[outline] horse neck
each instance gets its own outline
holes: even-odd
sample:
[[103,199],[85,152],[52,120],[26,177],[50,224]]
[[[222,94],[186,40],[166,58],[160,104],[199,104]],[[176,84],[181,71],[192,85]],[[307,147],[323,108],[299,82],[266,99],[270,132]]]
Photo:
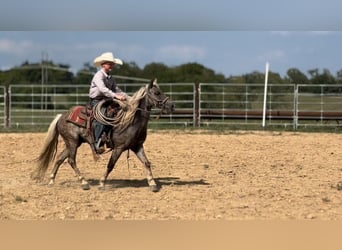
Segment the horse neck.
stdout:
[[140,123],[142,127],[146,126],[150,117],[151,108],[153,108],[149,105],[147,89],[146,88],[142,88],[132,96],[132,100],[133,102],[137,102],[136,105],[137,105],[136,108],[134,118],[135,122],[133,123]]
[[139,104],[138,108],[140,111],[141,116],[145,117],[147,121],[148,121],[148,120],[150,116],[151,108],[152,107],[148,105],[147,94],[145,97],[141,99]]

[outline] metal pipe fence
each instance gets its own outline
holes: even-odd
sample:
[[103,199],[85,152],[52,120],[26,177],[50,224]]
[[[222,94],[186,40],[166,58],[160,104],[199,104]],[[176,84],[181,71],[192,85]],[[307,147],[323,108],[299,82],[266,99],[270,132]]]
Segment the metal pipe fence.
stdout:
[[[160,119],[154,119],[159,114],[159,110],[152,110],[150,125],[184,127],[184,126],[199,127],[222,126],[228,128],[233,127],[262,126],[263,112],[264,84],[188,83],[160,83],[161,90],[175,102],[176,109],[173,114],[163,114]],[[339,127],[342,116],[340,109],[342,105],[342,85],[321,85],[269,84],[267,88],[266,126],[273,126],[297,129],[301,127],[328,127],[335,126]],[[23,85],[10,85],[8,89],[0,86],[0,111],[1,127],[16,128],[36,128],[48,126],[56,114],[67,111],[71,107],[77,105],[85,105],[88,101],[89,85]],[[121,83],[119,88],[131,95],[147,83]]]
[[342,85],[297,85],[295,93],[295,115],[294,124],[295,128],[302,127],[316,126],[330,127],[335,126],[340,126],[339,121],[342,121]]
[[[220,125],[224,125],[228,123],[234,125],[260,125],[262,117],[264,93],[264,84],[220,84],[206,83],[200,85],[200,124],[209,126],[213,124]],[[286,84],[269,84],[267,94],[267,109],[266,116],[268,125],[277,126],[287,126],[292,124],[294,109],[294,85]]]

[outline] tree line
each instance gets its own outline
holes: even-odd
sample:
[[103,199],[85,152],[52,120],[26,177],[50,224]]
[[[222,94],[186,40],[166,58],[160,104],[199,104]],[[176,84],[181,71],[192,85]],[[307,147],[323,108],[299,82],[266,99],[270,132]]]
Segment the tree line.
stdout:
[[[141,68],[135,62],[131,62],[114,68],[112,74],[127,77],[143,78],[148,79],[158,78],[158,82],[167,83],[235,83],[236,85],[230,88],[230,91],[239,93],[245,91],[241,88],[246,84],[260,84],[264,83],[265,77],[265,73],[256,71],[236,76],[225,76],[197,63],[188,63],[177,66],[170,67],[162,63],[151,63]],[[21,85],[44,84],[44,86],[50,85],[90,85],[93,74],[98,70],[89,63],[85,63],[81,69],[75,73],[71,72],[69,65],[61,64],[56,64],[51,61],[44,61],[41,63],[30,63],[27,61],[18,66],[6,71],[0,71],[0,85]],[[309,70],[306,74],[295,68],[290,68],[285,76],[281,78],[280,74],[273,72],[269,72],[269,83],[284,84],[282,88],[273,89],[272,91],[283,91],[287,93],[293,92],[293,87],[287,84],[342,84],[342,70],[333,75],[326,69],[321,70],[317,69]],[[25,102],[22,107],[33,109],[41,107],[40,98],[40,94],[46,94],[54,89],[46,89],[44,93],[42,88],[38,88],[34,90],[38,101],[32,105],[32,97],[23,95],[12,97],[12,101]],[[264,88],[250,86],[249,91],[254,94],[248,96],[251,102],[255,98],[262,98],[260,94]],[[188,86],[178,85],[173,87],[173,92],[189,92]],[[21,87],[16,89],[17,94],[33,93],[31,87]],[[207,86],[206,91],[212,93],[221,91],[220,87],[213,84],[213,86]],[[244,96],[232,96],[237,104],[237,108],[244,103]],[[133,83],[135,80],[116,78],[118,84],[123,83]],[[329,93],[338,93],[342,92],[342,88],[337,86],[334,88],[329,88]],[[59,93],[68,93],[74,90],[66,86],[59,89]],[[304,92],[315,92],[319,93],[320,88],[309,88],[301,90]],[[47,108],[54,108],[51,103],[52,93],[46,97],[49,104]],[[65,95],[59,98],[64,98],[64,101],[73,102],[72,96]],[[69,107],[58,104],[60,109]],[[81,91],[88,92],[88,86]],[[221,98],[217,96],[210,96],[210,98]],[[173,96],[176,99],[181,97]],[[191,95],[185,98],[192,98]]]
[[[141,68],[134,62],[129,62],[113,70],[112,74],[129,77],[146,78],[148,79],[157,78],[159,82],[171,83],[174,82],[191,82],[220,83],[263,83],[265,78],[264,72],[255,71],[240,75],[235,75],[226,76],[202,65],[198,63],[188,63],[177,66],[168,66],[162,63],[150,63]],[[41,63],[31,63],[26,61],[19,66],[5,71],[0,71],[0,85],[19,84],[40,84],[43,80],[45,84],[90,84],[93,74],[97,69],[89,63],[84,63],[83,67],[74,74],[70,70],[70,66],[66,64],[57,64],[52,61],[44,61]],[[318,84],[342,84],[342,69],[334,74],[327,69],[313,69],[309,70],[305,73],[296,68],[290,68],[283,77],[278,73],[269,71],[269,83]],[[123,80],[117,79],[117,82],[133,82],[133,80]]]

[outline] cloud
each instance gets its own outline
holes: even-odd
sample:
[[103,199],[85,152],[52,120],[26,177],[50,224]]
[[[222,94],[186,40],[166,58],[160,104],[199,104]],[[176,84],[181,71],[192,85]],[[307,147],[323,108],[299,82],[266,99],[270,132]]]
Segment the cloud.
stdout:
[[[35,45],[32,41],[26,40],[16,40],[5,38],[0,38],[0,69],[3,70],[7,70],[16,66],[17,66],[22,63],[29,58],[31,58],[39,46]],[[38,56],[40,55],[39,53]]]
[[271,31],[270,33],[273,35],[277,35],[281,36],[286,37],[291,35],[291,32],[289,31]]
[[65,41],[48,42],[34,41],[27,39],[0,37],[0,68],[5,69],[13,67],[22,63],[27,60],[31,62],[39,62],[42,58],[43,51],[49,59],[56,63],[68,64],[74,68],[78,69],[81,68],[84,63],[89,62],[91,63],[95,57],[104,52],[109,51],[113,52],[116,57],[121,58],[124,62],[135,61],[141,61],[142,65],[146,63],[145,59],[154,56],[154,51],[149,50],[143,46],[133,43],[119,43],[111,41],[81,42],[77,42],[64,40]]
[[195,46],[185,45],[167,45],[169,46],[164,46],[159,48],[157,51],[158,55],[157,56],[164,59],[165,58],[175,60],[186,61],[190,61],[202,59],[206,56],[206,50],[203,48]]
[[334,31],[270,31],[271,35],[286,37],[292,36],[295,35],[302,35],[319,36],[324,36],[331,35],[335,33]]
[[0,53],[12,54],[17,55],[27,54],[27,52],[31,50],[34,46],[34,44],[30,41],[25,40],[21,41],[16,41],[8,39],[0,39]]
[[286,54],[285,51],[281,50],[271,50],[273,51],[269,51],[263,54],[258,57],[258,61],[264,62],[269,61],[278,61],[282,60],[286,58]]
[[[116,58],[117,57],[121,59],[126,63],[131,61],[135,62],[142,61],[142,64],[147,63],[143,60],[151,57],[152,52],[147,49],[143,46],[135,44],[121,44],[113,42],[96,42],[92,43],[88,43],[84,44],[80,43],[72,47],[73,51],[70,51],[73,56],[69,55],[66,59],[73,61],[78,61],[78,66],[85,62],[91,62],[97,56],[104,52],[112,52]],[[65,46],[59,46],[58,50],[66,50]],[[75,56],[78,57],[76,60]]]
[[334,32],[332,31],[309,31],[309,34],[317,36],[324,36],[334,34]]

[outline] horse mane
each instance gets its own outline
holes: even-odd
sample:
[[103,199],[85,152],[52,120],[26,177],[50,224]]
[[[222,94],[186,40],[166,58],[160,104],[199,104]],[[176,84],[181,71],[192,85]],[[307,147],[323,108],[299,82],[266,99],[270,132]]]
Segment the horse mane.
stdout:
[[142,87],[130,98],[129,97],[127,102],[118,101],[120,102],[118,102],[121,108],[115,117],[119,120],[119,124],[114,126],[114,129],[119,129],[117,130],[122,131],[124,130],[133,123],[133,120],[141,100],[146,96],[147,92],[146,93],[146,88]]
[[126,101],[115,100],[116,104],[117,102],[121,108],[118,112],[113,118],[107,117],[101,114],[100,110],[101,106],[101,102],[97,106],[95,109],[95,114],[94,114],[96,119],[105,124],[112,126],[114,130],[119,132],[120,133],[124,131],[126,129],[132,124],[137,110],[142,99],[146,96],[147,92],[145,87],[141,87],[132,97],[128,97]]

